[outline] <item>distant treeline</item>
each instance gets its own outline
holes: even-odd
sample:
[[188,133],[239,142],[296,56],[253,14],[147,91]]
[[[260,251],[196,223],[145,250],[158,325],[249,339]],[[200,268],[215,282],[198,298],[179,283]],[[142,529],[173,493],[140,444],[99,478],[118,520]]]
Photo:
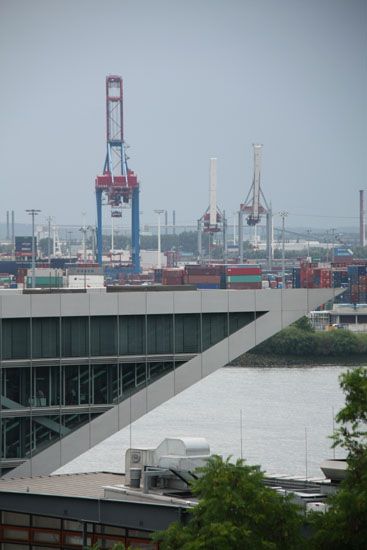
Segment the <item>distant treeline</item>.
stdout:
[[308,357],[335,356],[367,355],[367,334],[363,333],[357,334],[345,329],[338,329],[328,332],[318,332],[314,331],[309,323],[308,319],[304,317],[295,323],[257,346],[251,350],[251,354],[271,355],[284,356],[288,355]]

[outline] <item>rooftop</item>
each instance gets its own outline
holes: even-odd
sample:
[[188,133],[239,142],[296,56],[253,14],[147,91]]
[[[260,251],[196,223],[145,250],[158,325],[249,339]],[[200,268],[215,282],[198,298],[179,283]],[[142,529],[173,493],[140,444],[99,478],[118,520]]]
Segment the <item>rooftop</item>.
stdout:
[[41,494],[76,497],[95,498],[104,498],[104,486],[119,485],[124,483],[125,476],[122,474],[103,472],[93,472],[89,473],[83,473],[40,476],[21,478],[0,479],[0,492],[11,492]]

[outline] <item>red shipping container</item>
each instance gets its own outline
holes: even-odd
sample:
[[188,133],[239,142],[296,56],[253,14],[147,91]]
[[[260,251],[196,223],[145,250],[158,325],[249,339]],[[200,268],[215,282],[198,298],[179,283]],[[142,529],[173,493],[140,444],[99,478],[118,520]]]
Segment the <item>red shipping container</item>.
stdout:
[[226,270],[226,274],[231,275],[261,275],[261,268],[248,268],[240,267],[242,268],[232,267],[228,267]]
[[206,283],[215,284],[219,284],[221,279],[221,277],[217,275],[186,275],[184,278],[186,283],[191,284]]

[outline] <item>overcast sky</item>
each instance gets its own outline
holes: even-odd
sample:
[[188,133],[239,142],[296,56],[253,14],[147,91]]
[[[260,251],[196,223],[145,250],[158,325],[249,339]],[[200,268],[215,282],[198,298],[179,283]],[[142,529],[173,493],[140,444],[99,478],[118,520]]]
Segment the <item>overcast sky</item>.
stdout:
[[290,225],[317,226],[356,225],[358,221],[358,189],[367,188],[367,91],[366,56],[367,0],[0,0],[0,180],[1,192],[0,221],[4,221],[6,209],[15,209],[17,221],[26,221],[25,208],[40,208],[43,216],[54,216],[59,224],[80,224],[84,210],[89,224],[95,221],[94,177],[102,171],[105,155],[105,75],[118,74],[124,78],[125,138],[129,145],[130,167],[138,173],[141,183],[141,207],[144,223],[154,220],[154,208],[175,209],[178,223],[194,222],[208,206],[209,157],[218,157],[218,203],[230,217],[247,195],[253,172],[252,142],[263,143],[262,189],[275,211],[288,210]]

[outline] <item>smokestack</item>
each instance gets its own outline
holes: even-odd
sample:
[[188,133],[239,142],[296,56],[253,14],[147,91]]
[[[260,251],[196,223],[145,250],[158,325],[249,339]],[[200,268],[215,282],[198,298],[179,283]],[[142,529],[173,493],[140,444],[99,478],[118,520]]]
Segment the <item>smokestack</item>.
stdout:
[[360,246],[364,247],[366,245],[365,230],[365,217],[364,196],[364,190],[359,190],[360,200]]
[[10,239],[9,224],[9,212],[7,209],[6,216],[6,240],[8,241]]
[[173,210],[172,215],[173,232],[174,236],[176,233],[176,214],[175,210]]

